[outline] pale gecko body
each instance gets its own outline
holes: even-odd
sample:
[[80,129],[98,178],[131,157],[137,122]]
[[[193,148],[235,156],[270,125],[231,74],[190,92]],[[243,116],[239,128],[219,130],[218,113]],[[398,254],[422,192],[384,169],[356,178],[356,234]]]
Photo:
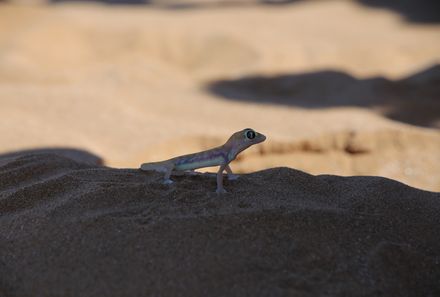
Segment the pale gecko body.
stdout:
[[142,164],[140,169],[146,171],[152,170],[165,173],[164,178],[164,184],[172,184],[171,174],[177,172],[192,171],[192,170],[206,167],[219,166],[219,169],[217,173],[217,193],[224,193],[226,192],[223,187],[223,171],[227,171],[229,179],[237,179],[236,178],[228,164],[236,158],[239,153],[251,146],[258,143],[262,142],[267,138],[262,134],[251,129],[247,128],[233,134],[226,143],[221,146],[201,152],[180,156],[167,160],[159,162],[147,163]]

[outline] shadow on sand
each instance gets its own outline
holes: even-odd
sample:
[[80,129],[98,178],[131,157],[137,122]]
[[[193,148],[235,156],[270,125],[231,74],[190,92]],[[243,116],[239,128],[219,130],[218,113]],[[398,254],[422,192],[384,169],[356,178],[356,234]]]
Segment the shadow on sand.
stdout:
[[379,8],[383,8],[395,11],[401,14],[406,20],[411,22],[430,23],[436,23],[440,22],[440,0],[358,0],[361,4],[372,7]]
[[104,165],[104,162],[102,158],[90,152],[83,150],[79,149],[69,148],[59,147],[61,148],[43,148],[24,150],[0,154],[0,165],[9,159],[14,159],[22,156],[29,155],[36,155],[40,154],[43,155],[48,154],[52,154],[68,158],[73,160],[77,162],[84,163],[92,165]]
[[190,9],[222,7],[234,7],[259,4],[268,5],[290,4],[294,2],[303,1],[301,0],[237,0],[217,1],[195,0],[188,0],[162,1],[158,0],[154,1],[150,0],[94,0],[90,1],[78,0],[50,0],[51,3],[74,2],[98,2],[108,4],[118,4],[122,5],[129,4],[151,4],[156,7],[168,9]]
[[[257,5],[281,5],[304,1],[305,0],[209,0],[169,0],[165,1],[157,0],[94,0],[90,1],[80,0],[49,0],[50,3],[71,2],[98,2],[108,4],[138,4],[143,5],[147,4],[166,9],[192,9],[215,8],[235,7]],[[381,8],[392,10],[402,15],[406,20],[411,22],[432,23],[436,23],[440,22],[440,1],[436,0],[355,0],[359,3],[368,7]]]
[[137,5],[141,5],[150,4],[151,1],[149,0],[94,0],[90,1],[78,0],[50,0],[50,3],[55,3],[74,2],[83,2],[81,3],[90,2],[100,3],[111,4],[115,4],[115,5],[119,4],[123,5],[125,4],[130,5],[132,4]]
[[329,70],[316,72],[282,75],[269,77],[261,76],[250,76],[233,80],[221,80],[208,83],[205,88],[210,92],[226,99],[260,103],[277,104],[313,109],[349,106],[371,108],[391,119],[415,125],[440,128],[440,65],[436,65],[430,68],[406,78],[395,81],[380,77],[375,77],[364,79],[359,79],[343,72]]

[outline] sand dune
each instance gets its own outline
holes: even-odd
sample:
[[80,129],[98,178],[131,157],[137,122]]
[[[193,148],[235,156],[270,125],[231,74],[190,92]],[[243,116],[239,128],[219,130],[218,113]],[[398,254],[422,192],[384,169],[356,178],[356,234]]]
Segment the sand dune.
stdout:
[[[430,6],[414,11],[414,1],[283,1],[287,5],[265,5],[271,0],[168,0],[132,0],[145,5],[104,5],[128,2],[123,0],[103,0],[87,4],[78,1],[0,0],[0,297],[31,296],[403,296],[440,296],[440,228],[440,194],[412,188],[440,191],[439,27],[434,0],[425,0]],[[175,177],[175,184],[166,187],[157,173],[107,167],[136,168],[145,161],[154,161],[210,148],[224,142],[231,133],[249,126],[269,136],[266,142],[243,153],[231,166],[243,175],[236,181],[225,181],[226,195],[215,195],[215,178],[209,174]],[[18,5],[13,3],[47,3],[51,5]]]
[[277,168],[243,175],[236,181],[225,181],[229,194],[219,196],[214,193],[215,179],[205,175],[176,177],[173,186],[162,185],[158,174],[129,169],[112,169],[52,154],[41,153],[1,157],[0,178],[0,292],[2,296],[136,296],[144,295],[165,296],[241,296],[245,295],[298,296],[344,295],[359,296],[434,296],[440,293],[438,260],[440,256],[439,233],[440,194],[418,190],[389,179],[377,177],[342,177],[327,175],[314,176],[289,168]]
[[[257,3],[245,0],[224,6],[206,5],[201,9],[163,9],[154,5],[127,6],[77,3],[66,1],[60,4],[35,6],[0,4],[0,152],[5,153],[33,149],[67,147],[90,151],[100,156],[106,165],[136,168],[141,163],[205,149],[226,139],[231,133],[250,126],[268,135],[267,144],[258,159],[246,154],[236,165],[236,170],[247,172],[278,166],[292,166],[313,174],[323,173],[349,175],[382,175],[428,190],[440,191],[440,168],[438,67],[440,47],[437,23],[415,25],[391,10],[367,9],[357,1],[295,1],[290,5],[237,5],[242,2]],[[352,154],[343,147],[354,141],[369,148],[361,154]]]

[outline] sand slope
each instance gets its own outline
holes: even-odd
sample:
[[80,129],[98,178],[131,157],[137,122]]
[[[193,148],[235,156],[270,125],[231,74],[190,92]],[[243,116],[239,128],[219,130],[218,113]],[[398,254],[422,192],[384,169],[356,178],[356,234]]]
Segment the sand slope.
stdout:
[[434,296],[440,294],[439,278],[440,236],[440,194],[418,190],[395,181],[379,177],[341,177],[328,175],[314,176],[288,168],[275,168],[241,176],[239,180],[224,184],[231,194],[219,196],[213,193],[216,180],[211,176],[175,177],[176,183],[171,186],[161,185],[159,175],[131,169],[114,169],[80,161],[77,153],[76,161],[58,154],[36,153],[2,157],[0,171],[0,296],[282,296]]

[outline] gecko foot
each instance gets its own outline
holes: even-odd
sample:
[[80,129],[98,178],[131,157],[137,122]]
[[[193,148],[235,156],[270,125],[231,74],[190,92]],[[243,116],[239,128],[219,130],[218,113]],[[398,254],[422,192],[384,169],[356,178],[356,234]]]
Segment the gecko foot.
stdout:
[[239,175],[231,174],[229,175],[228,176],[228,180],[237,180],[239,177]]
[[174,182],[170,179],[165,179],[163,182],[163,184],[168,185],[173,183]]
[[228,192],[223,188],[217,188],[216,193],[219,194],[224,194]]

